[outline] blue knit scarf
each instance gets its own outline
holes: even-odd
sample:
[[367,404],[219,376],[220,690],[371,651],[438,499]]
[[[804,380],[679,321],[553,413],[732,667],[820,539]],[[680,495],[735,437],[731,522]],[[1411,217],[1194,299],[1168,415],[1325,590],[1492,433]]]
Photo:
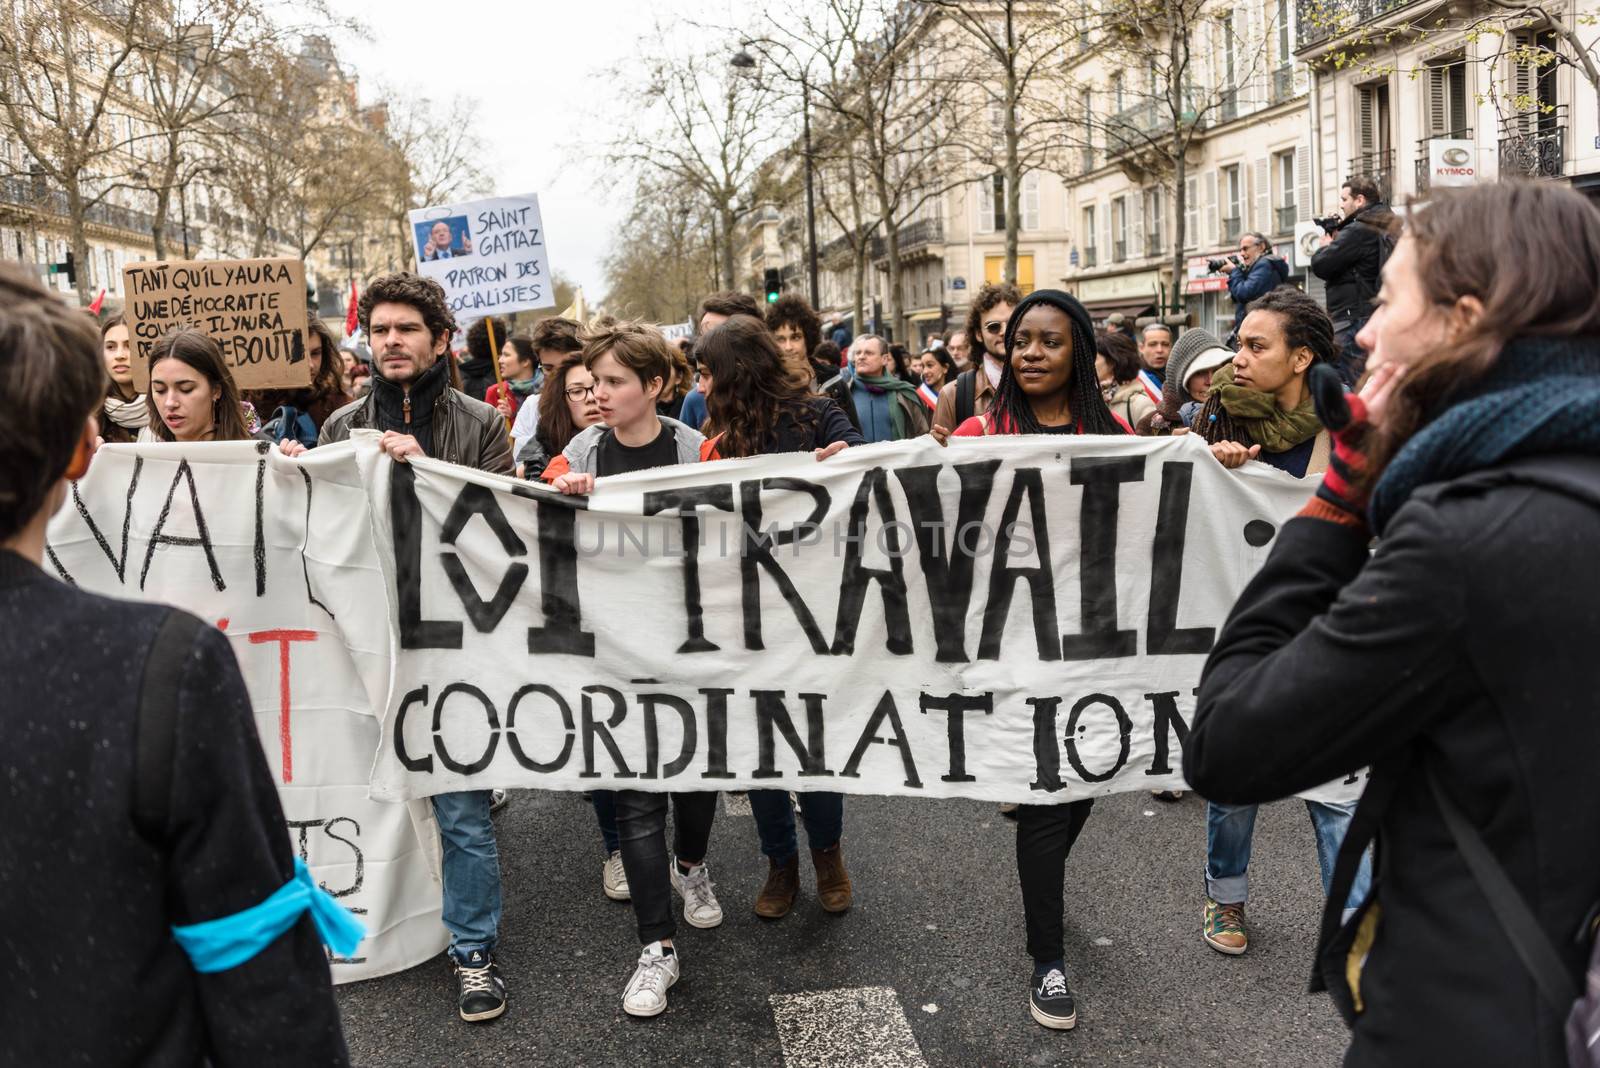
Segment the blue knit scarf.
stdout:
[[1512,459],[1544,454],[1600,455],[1600,337],[1524,338],[1508,343],[1488,373],[1458,394],[1399,450],[1374,487],[1368,513],[1373,530],[1378,534],[1414,491],[1425,485],[1445,481]]

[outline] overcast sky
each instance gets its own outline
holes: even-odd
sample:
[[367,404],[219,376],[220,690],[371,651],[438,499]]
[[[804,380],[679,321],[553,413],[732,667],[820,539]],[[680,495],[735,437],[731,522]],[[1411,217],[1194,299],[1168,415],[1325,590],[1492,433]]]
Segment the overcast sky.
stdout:
[[332,0],[338,12],[363,20],[370,29],[370,39],[342,39],[336,47],[361,80],[363,102],[372,102],[381,85],[443,101],[462,95],[478,102],[476,130],[489,149],[486,165],[495,194],[538,193],[552,266],[584,287],[591,301],[604,296],[602,262],[627,191],[572,148],[581,142],[604,143],[609,118],[622,107],[614,93],[638,39],[657,19],[670,20],[675,10],[716,17],[715,8],[732,6],[725,0],[580,0],[573,2],[486,0],[457,0],[453,3],[415,0]]

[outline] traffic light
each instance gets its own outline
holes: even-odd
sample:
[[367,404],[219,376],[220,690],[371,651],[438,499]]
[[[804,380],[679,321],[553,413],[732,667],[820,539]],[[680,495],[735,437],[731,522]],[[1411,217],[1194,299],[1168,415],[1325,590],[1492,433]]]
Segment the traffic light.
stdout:
[[68,250],[64,262],[46,264],[46,273],[51,276],[65,274],[70,285],[76,286],[76,267],[74,253]]
[[780,270],[772,268],[767,268],[764,273],[764,285],[766,301],[770,304],[776,302],[779,298],[782,286]]

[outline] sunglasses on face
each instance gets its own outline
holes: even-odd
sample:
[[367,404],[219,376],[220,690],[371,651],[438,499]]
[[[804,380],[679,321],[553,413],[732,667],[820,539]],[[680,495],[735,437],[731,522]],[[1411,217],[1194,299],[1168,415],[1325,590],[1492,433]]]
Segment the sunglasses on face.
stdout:
[[1006,323],[1003,321],[992,321],[984,324],[983,328],[986,333],[992,335],[999,335],[1003,334]]

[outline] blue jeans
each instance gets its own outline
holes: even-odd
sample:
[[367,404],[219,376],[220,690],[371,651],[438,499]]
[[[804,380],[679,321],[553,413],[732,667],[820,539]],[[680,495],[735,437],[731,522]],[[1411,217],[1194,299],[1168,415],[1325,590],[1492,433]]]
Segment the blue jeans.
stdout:
[[[1248,867],[1258,805],[1238,806],[1207,802],[1208,839],[1205,881],[1207,896],[1221,904],[1243,904],[1248,898]],[[1314,830],[1322,884],[1325,896],[1329,891],[1335,861],[1357,802],[1327,803],[1307,800],[1306,804]],[[1362,858],[1344,907],[1346,918],[1366,898],[1371,882],[1371,851]]]
[[595,789],[589,793],[602,836],[607,856],[620,851],[620,839],[617,827],[616,806],[616,791]]
[[[779,790],[753,790],[748,794],[763,853],[773,862],[780,865],[787,863],[798,851],[795,820],[788,792]],[[830,849],[838,843],[842,834],[844,798],[842,794],[829,792],[797,792],[810,848],[822,850]]]
[[490,790],[436,794],[432,799],[443,845],[443,921],[451,935],[450,954],[457,962],[466,962],[475,951],[492,951],[496,941],[502,906],[497,846],[490,815]]

